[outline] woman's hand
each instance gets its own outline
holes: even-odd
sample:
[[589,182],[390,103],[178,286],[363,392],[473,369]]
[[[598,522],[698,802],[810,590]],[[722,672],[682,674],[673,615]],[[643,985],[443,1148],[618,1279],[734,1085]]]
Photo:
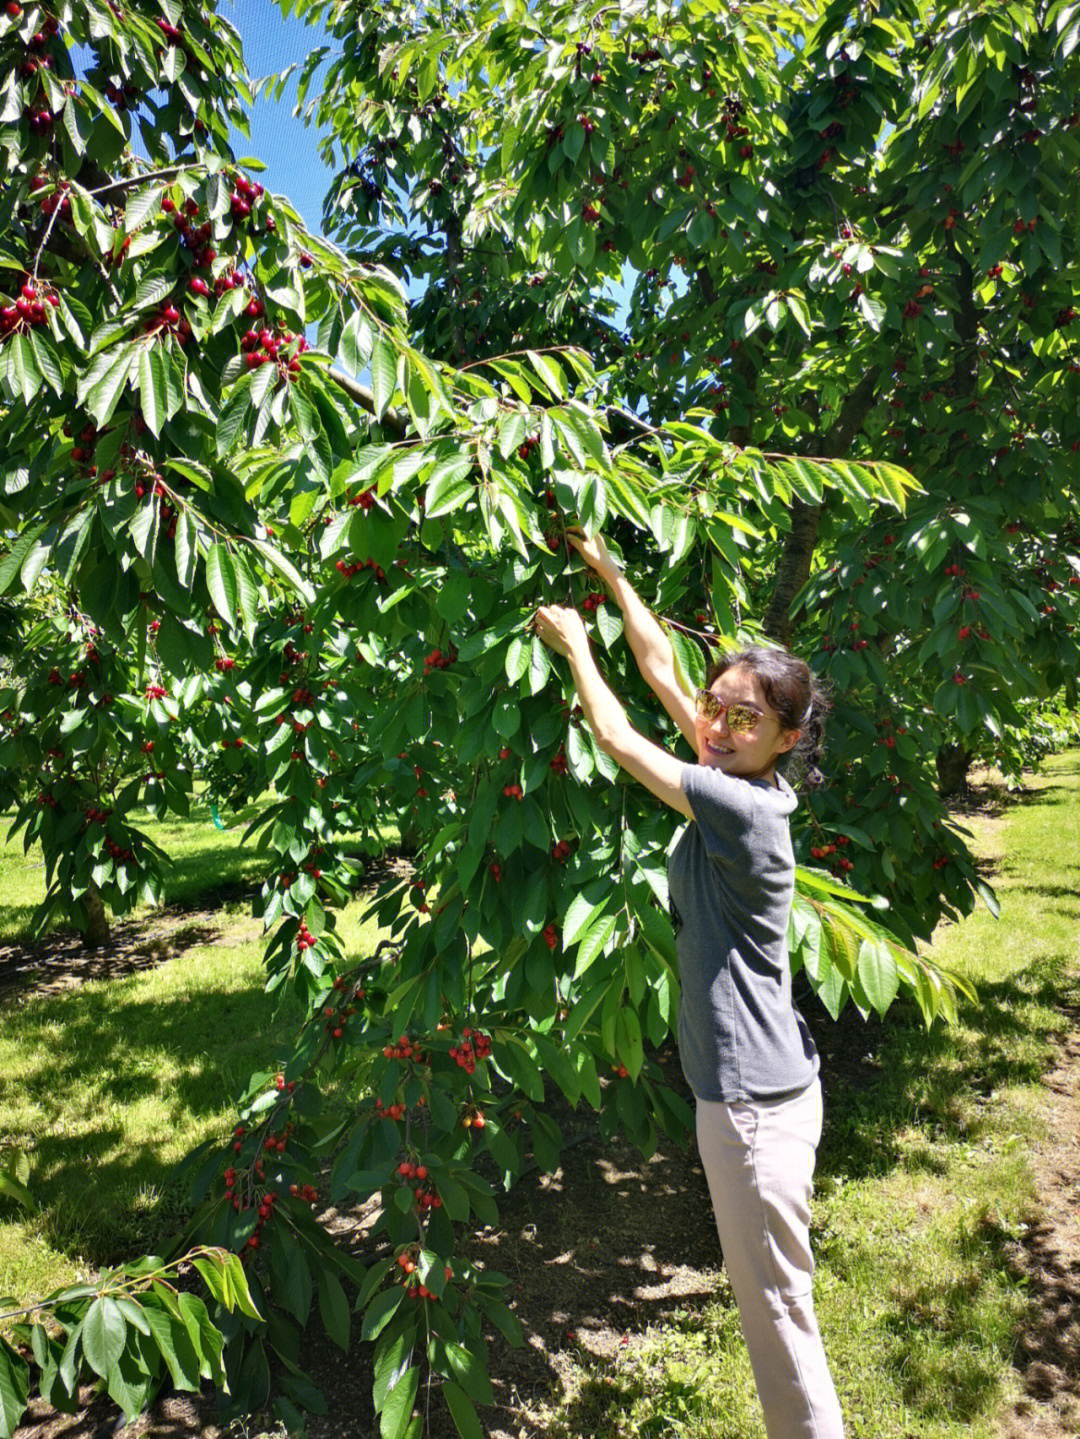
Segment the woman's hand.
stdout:
[[557,653],[568,659],[589,654],[589,642],[582,617],[576,609],[562,606],[542,606],[535,613],[533,623],[537,637]]
[[575,528],[567,529],[566,539],[595,572],[602,581],[611,586],[622,572],[618,565],[608,551],[602,537],[598,534],[588,539],[584,534]]

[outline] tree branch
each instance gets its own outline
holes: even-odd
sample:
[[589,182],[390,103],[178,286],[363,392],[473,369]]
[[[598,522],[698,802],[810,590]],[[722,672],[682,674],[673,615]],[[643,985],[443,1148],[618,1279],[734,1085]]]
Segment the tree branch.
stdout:
[[[335,369],[331,369],[328,374],[362,408],[371,414],[375,415],[375,405],[373,393],[370,389],[351,377]],[[383,413],[380,423],[401,438],[405,436],[407,424],[405,417],[397,410],[390,408]]]
[[122,192],[142,184],[158,180],[169,180],[188,172],[205,169],[205,162],[193,162],[188,164],[179,164],[159,170],[147,172],[112,181],[105,185],[86,192],[95,196],[101,196],[115,191]]

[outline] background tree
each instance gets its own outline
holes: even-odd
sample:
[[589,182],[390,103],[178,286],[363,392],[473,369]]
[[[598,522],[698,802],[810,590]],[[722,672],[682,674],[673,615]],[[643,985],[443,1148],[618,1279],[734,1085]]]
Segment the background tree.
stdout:
[[[302,81],[308,114],[330,128],[325,151],[346,161],[327,202],[327,220],[356,252],[387,256],[431,282],[417,314],[429,350],[459,358],[591,333],[607,362],[608,395],[657,422],[698,405],[714,435],[807,457],[887,455],[912,468],[926,489],[903,521],[826,497],[796,464],[790,503],[768,516],[734,609],[716,586],[720,627],[757,616],[766,633],[809,652],[839,686],[833,745],[848,778],[813,802],[823,821],[843,815],[862,831],[856,876],[892,895],[906,933],[927,937],[941,913],[971,908],[971,879],[937,844],[943,815],[932,791],[953,792],[974,758],[995,759],[1014,777],[1024,761],[1022,705],[1060,692],[1075,705],[1077,534],[1072,514],[1077,434],[1077,257],[1070,208],[1076,197],[1076,6],[1019,4],[995,13],[921,3],[827,8],[813,25],[786,4],[631,8],[614,21],[603,7],[323,5],[300,7],[342,44],[313,51]],[[624,335],[612,334],[610,291],[622,279],[632,283]],[[901,801],[901,827],[882,811]]]

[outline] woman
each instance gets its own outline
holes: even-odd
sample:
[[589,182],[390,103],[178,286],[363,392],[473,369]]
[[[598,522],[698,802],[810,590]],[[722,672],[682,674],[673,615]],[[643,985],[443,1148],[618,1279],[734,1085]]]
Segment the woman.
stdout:
[[770,1439],[841,1439],[842,1419],[813,1310],[809,1230],[813,1169],[823,1120],[818,1056],[804,1021],[792,1004],[787,938],[794,869],[788,819],[798,800],[774,765],[797,747],[812,766],[820,751],[825,701],[806,665],[783,650],[750,649],[721,659],[693,701],[677,682],[671,645],[601,542],[571,535],[569,540],[611,591],[624,616],[624,631],[641,673],[698,755],[689,765],[635,731],[595,665],[583,622],[576,609],[540,607],[534,619],[537,636],[568,660],[582,707],[600,747],[656,796],[691,821],[669,859],[669,878],[682,990],[678,1029],[680,1060],[696,1099],[697,1140]]

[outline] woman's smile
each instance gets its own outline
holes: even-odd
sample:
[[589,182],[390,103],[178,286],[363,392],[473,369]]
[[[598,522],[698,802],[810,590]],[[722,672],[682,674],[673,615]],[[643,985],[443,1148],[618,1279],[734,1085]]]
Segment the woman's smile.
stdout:
[[705,748],[711,753],[718,756],[725,756],[734,753],[733,747],[729,746],[723,746],[719,742],[715,742],[705,739]]

